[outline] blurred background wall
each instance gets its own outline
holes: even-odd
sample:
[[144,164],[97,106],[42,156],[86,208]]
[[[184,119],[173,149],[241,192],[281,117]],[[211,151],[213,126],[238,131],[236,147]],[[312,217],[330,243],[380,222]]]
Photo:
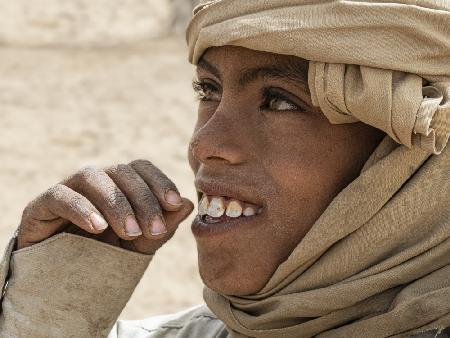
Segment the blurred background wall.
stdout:
[[52,46],[79,47],[91,47],[108,46],[146,41],[150,38],[166,36],[172,32],[183,33],[197,0],[73,0],[69,1],[47,0],[0,0],[0,43],[10,45],[32,47]]
[[[128,162],[139,157],[151,160],[175,182],[183,195],[195,201],[193,177],[187,162],[187,148],[190,135],[195,122],[196,104],[190,84],[193,76],[193,68],[188,64],[183,32],[196,0],[73,0],[69,1],[49,0],[0,0],[0,211],[2,215],[0,223],[0,246],[4,247],[19,223],[22,210],[29,201],[68,175],[87,165],[101,166]],[[190,232],[192,216],[181,226],[175,237],[158,252],[121,317],[127,319],[137,319],[156,314],[170,313],[202,302],[200,281],[197,270],[195,242]]]

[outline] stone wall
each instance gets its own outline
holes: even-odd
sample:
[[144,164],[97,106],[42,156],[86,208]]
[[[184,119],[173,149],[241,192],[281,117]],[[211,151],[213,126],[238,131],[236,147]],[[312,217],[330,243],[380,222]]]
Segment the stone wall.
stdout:
[[112,46],[125,43],[127,44],[146,40],[167,35],[172,31],[183,32],[196,0],[72,0],[68,1],[54,0],[0,0],[0,45],[27,47],[58,46],[71,47]]

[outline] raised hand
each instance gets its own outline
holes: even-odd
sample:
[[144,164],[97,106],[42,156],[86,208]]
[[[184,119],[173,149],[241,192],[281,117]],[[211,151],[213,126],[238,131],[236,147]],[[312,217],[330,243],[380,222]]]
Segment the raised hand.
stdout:
[[25,208],[19,229],[17,245],[19,249],[38,243],[60,232],[74,233],[141,253],[152,254],[173,236],[178,226],[192,211],[194,207],[192,202],[185,198],[181,198],[175,185],[170,179],[149,161],[137,160],[127,164],[123,164],[101,169],[90,167],[81,170],[48,190],[34,200]]

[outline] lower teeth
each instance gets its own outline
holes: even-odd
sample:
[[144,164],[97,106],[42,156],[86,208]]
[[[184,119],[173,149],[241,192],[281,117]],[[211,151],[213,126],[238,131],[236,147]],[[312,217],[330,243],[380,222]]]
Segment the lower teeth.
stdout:
[[208,215],[205,218],[205,223],[219,223],[221,220],[218,218],[214,218]]
[[236,218],[229,217],[225,215],[218,217],[213,217],[209,215],[205,215],[203,216],[202,216],[204,223],[208,223],[212,224],[222,222],[227,220],[238,219]]

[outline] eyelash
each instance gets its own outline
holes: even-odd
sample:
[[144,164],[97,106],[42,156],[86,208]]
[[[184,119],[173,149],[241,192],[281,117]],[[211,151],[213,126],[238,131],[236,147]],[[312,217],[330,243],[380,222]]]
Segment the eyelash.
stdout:
[[264,88],[263,91],[263,98],[264,98],[262,106],[261,104],[261,109],[270,111],[273,110],[269,108],[269,105],[273,99],[275,99],[286,102],[287,103],[291,106],[295,108],[292,109],[278,110],[275,111],[304,111],[304,110],[287,97],[275,89],[271,88]]
[[218,91],[218,88],[217,88],[211,84],[211,83],[195,79],[194,79],[192,83],[193,89],[196,94],[199,101],[210,101],[212,100],[208,98],[206,94],[207,90],[216,91]]
[[[281,93],[273,88],[267,87],[269,88],[263,88],[263,101],[260,109],[263,110],[272,111],[268,106],[271,102],[271,101],[275,99],[286,102],[290,105],[294,107],[293,109],[279,110],[275,111],[305,111],[291,100]],[[197,100],[205,102],[213,100],[206,95],[207,91],[215,92],[219,91],[217,87],[210,83],[202,80],[194,79],[192,84],[194,91],[197,95]]]

